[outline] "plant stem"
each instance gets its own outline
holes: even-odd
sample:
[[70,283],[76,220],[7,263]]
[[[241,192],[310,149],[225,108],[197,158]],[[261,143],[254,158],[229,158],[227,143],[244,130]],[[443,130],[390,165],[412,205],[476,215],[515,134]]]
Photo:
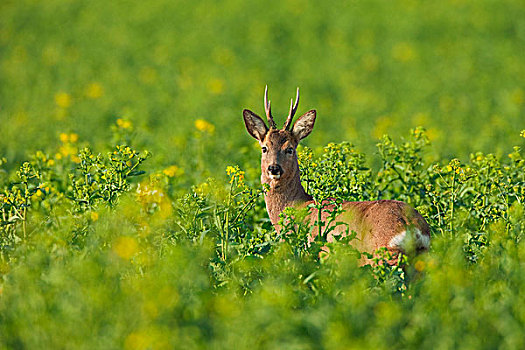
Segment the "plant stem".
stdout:
[[452,178],[451,189],[451,193],[450,212],[449,227],[450,235],[452,238],[453,233],[454,225],[453,226],[454,214],[454,205],[456,193],[455,192],[455,170]]

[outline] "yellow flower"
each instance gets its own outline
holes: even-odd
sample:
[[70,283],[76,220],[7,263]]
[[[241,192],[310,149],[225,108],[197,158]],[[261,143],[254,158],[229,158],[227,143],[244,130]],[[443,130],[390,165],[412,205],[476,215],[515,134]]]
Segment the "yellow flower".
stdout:
[[168,349],[172,348],[169,344],[167,340],[169,338],[164,330],[157,327],[157,328],[152,326],[147,328],[138,330],[128,335],[124,341],[124,349],[127,350],[159,349]]
[[520,136],[524,138],[525,138],[525,130],[523,130],[520,132]]
[[238,178],[239,184],[243,184],[244,176],[245,172],[241,170],[240,170],[238,166],[234,167],[230,166],[227,166],[226,171],[227,175],[231,176],[230,177],[230,183],[233,183],[236,177]]
[[195,126],[199,131],[204,132],[213,133],[215,129],[215,126],[212,124],[202,119],[197,119],[195,122]]
[[205,182],[206,183],[202,183],[195,188],[195,192],[200,195],[206,195],[210,193],[211,189],[209,184]]
[[59,137],[61,141],[61,142],[65,143],[69,141],[69,135],[65,133],[61,133],[59,136]]
[[65,157],[74,155],[78,152],[77,148],[73,146],[70,144],[65,144],[59,148],[59,153],[63,156]]
[[420,138],[426,135],[426,132],[424,128],[417,126],[414,130],[414,136],[417,136],[415,137]]
[[425,266],[425,262],[421,260],[420,260],[416,262],[414,266],[416,270],[420,272],[424,270]]
[[71,96],[67,93],[63,92],[58,92],[60,93],[55,94],[55,102],[58,107],[64,108],[68,108],[71,104],[72,100]]
[[76,147],[70,143],[65,143],[63,146],[59,147],[58,151],[60,152],[55,155],[56,160],[57,159],[61,159],[65,157],[70,157],[71,160],[76,163],[80,163],[80,159],[77,155],[78,151],[77,147]]
[[130,129],[132,127],[132,123],[128,120],[122,119],[124,118],[118,118],[116,122],[119,127],[123,129]]
[[70,143],[71,142],[73,143],[78,141],[78,134],[74,133],[71,133],[69,136]]
[[96,212],[91,212],[90,217],[93,222],[97,221],[99,218],[99,214]]
[[118,238],[113,246],[113,251],[120,257],[124,259],[129,259],[133,257],[137,253],[139,249],[138,243],[135,238],[131,237],[123,236]]
[[142,331],[143,332],[135,332],[128,335],[125,340],[124,344],[125,349],[128,350],[144,349],[148,348],[151,344],[151,340],[146,332]]
[[85,94],[88,98],[95,99],[99,98],[101,97],[103,93],[103,89],[101,85],[97,83],[92,83],[88,85],[85,90]]
[[179,169],[179,167],[175,165],[173,165],[163,170],[163,172],[166,176],[170,177],[174,177],[177,173]]

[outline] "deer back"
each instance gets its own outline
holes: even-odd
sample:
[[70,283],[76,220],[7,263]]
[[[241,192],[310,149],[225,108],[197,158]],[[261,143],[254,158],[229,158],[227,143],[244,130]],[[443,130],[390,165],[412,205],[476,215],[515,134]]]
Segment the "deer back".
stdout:
[[[373,252],[379,248],[385,247],[393,251],[400,251],[405,253],[427,251],[430,244],[430,228],[422,216],[414,209],[404,202],[393,200],[379,200],[375,201],[343,202],[341,212],[334,221],[340,223],[328,234],[327,241],[332,242],[334,238],[347,232],[356,232],[357,236],[352,245],[362,251]],[[311,208],[308,219],[311,226],[316,226],[319,219],[317,209]],[[331,211],[336,209],[334,205],[327,205],[321,214],[321,220],[326,222]],[[312,239],[317,236],[319,230],[312,230]]]

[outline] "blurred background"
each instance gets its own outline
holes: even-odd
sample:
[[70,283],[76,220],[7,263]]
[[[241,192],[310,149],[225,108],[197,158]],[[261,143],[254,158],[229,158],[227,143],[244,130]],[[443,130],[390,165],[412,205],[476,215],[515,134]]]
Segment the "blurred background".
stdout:
[[42,149],[52,152],[60,142],[60,133],[77,133],[80,142],[96,146],[109,143],[110,127],[120,117],[134,126],[136,143],[153,152],[153,165],[185,164],[193,152],[201,152],[203,176],[231,164],[252,163],[257,152],[242,123],[242,108],[249,108],[263,116],[263,90],[267,83],[274,114],[279,124],[283,123],[296,87],[300,87],[301,97],[298,115],[314,107],[318,112],[317,127],[305,143],[315,148],[330,142],[350,141],[363,151],[373,153],[378,140],[385,132],[396,138],[407,135],[410,128],[423,125],[428,131],[435,156],[467,158],[474,151],[493,152],[501,155],[512,151],[512,145],[524,143],[518,132],[525,127],[525,4],[522,0],[432,1],[324,1],[272,0],[261,2],[235,0],[217,1],[137,1],[10,0],[0,3],[0,152],[14,168],[32,151]]

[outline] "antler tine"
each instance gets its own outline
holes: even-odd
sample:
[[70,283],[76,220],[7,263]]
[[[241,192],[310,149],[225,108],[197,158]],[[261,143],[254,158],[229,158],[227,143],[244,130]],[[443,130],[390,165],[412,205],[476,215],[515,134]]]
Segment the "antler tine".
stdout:
[[297,110],[299,101],[299,87],[297,87],[296,97],[295,104],[293,103],[293,99],[291,99],[289,114],[287,118],[286,122],[284,126],[284,130],[288,130],[290,126],[294,116]]
[[268,88],[266,84],[264,98],[264,102],[265,110],[268,121],[270,128],[276,129],[276,125],[273,119],[271,112],[271,101],[268,100]]

